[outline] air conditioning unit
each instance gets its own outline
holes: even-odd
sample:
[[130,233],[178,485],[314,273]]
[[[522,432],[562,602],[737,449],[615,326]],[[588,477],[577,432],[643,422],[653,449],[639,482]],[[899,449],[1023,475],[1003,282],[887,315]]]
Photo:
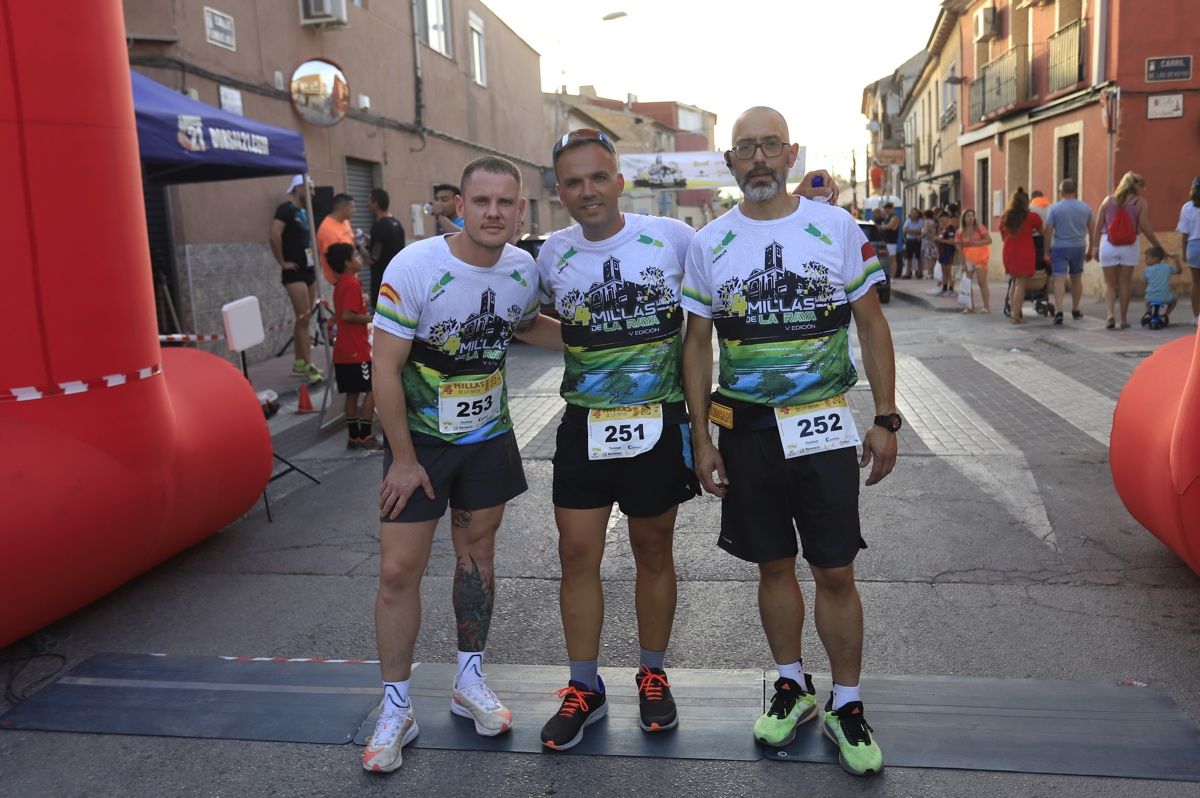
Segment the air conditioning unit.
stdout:
[[973,18],[974,42],[993,39],[997,37],[996,22],[996,10],[994,5],[985,5],[975,11]]
[[299,0],[300,18],[301,25],[307,26],[348,25],[346,0]]

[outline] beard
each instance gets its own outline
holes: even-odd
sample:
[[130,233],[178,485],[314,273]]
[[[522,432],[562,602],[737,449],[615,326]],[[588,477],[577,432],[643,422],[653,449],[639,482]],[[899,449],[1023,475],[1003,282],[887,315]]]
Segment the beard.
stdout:
[[[773,199],[783,188],[784,182],[777,171],[766,169],[752,171],[739,180],[739,186],[746,198],[752,201],[767,201]],[[753,184],[752,180],[759,177],[769,177],[771,181],[767,184]]]

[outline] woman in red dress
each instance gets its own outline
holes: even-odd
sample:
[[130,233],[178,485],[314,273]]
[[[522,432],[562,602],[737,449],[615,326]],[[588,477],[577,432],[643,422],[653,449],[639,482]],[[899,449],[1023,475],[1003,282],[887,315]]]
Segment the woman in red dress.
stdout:
[[1009,205],[1002,218],[1000,228],[1003,241],[1002,259],[1006,273],[1012,277],[1011,306],[1011,323],[1024,324],[1022,310],[1028,278],[1034,275],[1036,267],[1036,258],[1033,232],[1042,228],[1040,214],[1029,212],[1029,198],[1023,188],[1018,188],[1011,198]]

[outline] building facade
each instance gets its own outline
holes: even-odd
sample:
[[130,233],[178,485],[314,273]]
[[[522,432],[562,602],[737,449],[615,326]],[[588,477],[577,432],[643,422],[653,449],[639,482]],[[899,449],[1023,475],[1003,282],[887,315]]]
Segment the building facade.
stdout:
[[[1096,209],[1126,171],[1136,171],[1146,179],[1151,224],[1168,247],[1176,246],[1173,230],[1193,176],[1200,174],[1200,77],[1195,62],[1200,43],[1195,3],[1188,0],[1156,0],[1151,4],[1129,0],[952,0],[944,4],[946,14],[956,14],[963,55],[960,107],[966,110],[959,142],[962,152],[964,205],[979,208],[979,215],[994,231],[1010,197],[1019,186],[1058,199],[1058,182],[1069,177],[1076,181],[1080,198]],[[1098,264],[1087,265],[1086,279],[1090,291],[1103,290]]]
[[928,57],[905,99],[901,112],[904,134],[904,164],[901,195],[905,208],[929,209],[960,201],[962,189],[961,154],[957,140],[963,129],[959,100],[962,81],[962,55],[957,14],[943,7],[925,48]]
[[[346,190],[357,198],[353,226],[370,229],[367,196],[376,186],[390,192],[392,213],[402,222],[409,240],[434,233],[433,219],[422,212],[436,182],[458,183],[464,164],[483,154],[504,155],[520,167],[528,200],[525,231],[545,230],[550,141],[542,114],[539,55],[479,0],[416,2],[345,1],[345,23],[302,24],[305,5],[292,0],[219,0],[215,9],[198,0],[164,3],[153,0],[124,0],[131,66],[149,77],[207,103],[227,107],[234,96],[246,117],[303,133],[310,172],[322,200]],[[290,180],[280,177],[167,187],[147,185],[147,209],[156,271],[166,272],[182,326],[188,332],[209,333],[221,330],[220,306],[236,297],[257,295],[267,326],[284,325],[248,355],[262,360],[286,343],[291,312],[267,238],[272,216]],[[333,94],[347,112],[341,122],[327,128],[308,123],[295,111],[288,91],[295,68],[313,58],[336,63],[346,80]]]
[[929,58],[923,49],[891,73],[865,87],[863,91],[861,112],[868,119],[867,128],[869,134],[867,152],[867,206],[871,196],[900,197],[905,160],[905,135],[902,112],[904,102]]

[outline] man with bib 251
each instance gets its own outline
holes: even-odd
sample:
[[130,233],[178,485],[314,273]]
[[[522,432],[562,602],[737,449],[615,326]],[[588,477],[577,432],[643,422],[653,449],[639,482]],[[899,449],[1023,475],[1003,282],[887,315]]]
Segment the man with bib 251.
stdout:
[[421,616],[420,586],[437,524],[449,504],[452,514],[451,537],[457,561],[452,596],[458,631],[458,671],[451,691],[450,712],[471,719],[478,734],[490,737],[510,730],[513,717],[483,680],[483,655],[494,604],[494,540],[507,501],[525,491],[526,485],[508,408],[504,369],[507,348],[514,333],[535,344],[561,349],[557,322],[540,314],[536,265],[528,254],[508,244],[523,208],[520,170],[503,158],[482,157],[466,165],[457,209],[465,222],[463,232],[430,238],[404,248],[385,269],[375,316],[374,379],[378,412],[388,441],[380,499],[381,563],[375,617],[384,693],[378,723],[362,758],[365,769],[386,772],[401,767],[402,747],[418,735],[408,693],[414,647]]
[[[816,628],[829,656],[834,683],[822,731],[838,747],[842,768],[857,775],[879,772],[884,764],[859,696],[863,633],[862,609],[852,565],[862,542],[858,512],[859,468],[872,464],[867,486],[881,481],[894,466],[900,418],[894,404],[894,356],[890,333],[873,286],[884,278],[873,248],[846,211],[787,195],[783,186],[797,153],[784,118],[774,109],[755,106],[738,117],[726,161],[745,194],[741,203],[696,234],[687,256],[682,303],[689,315],[684,346],[685,391],[692,417],[707,418],[719,427],[719,450],[704,423],[691,425],[697,472],[707,492],[723,497],[719,547],[760,567],[759,606],[764,629],[779,672],[769,710],[756,721],[753,734],[764,745],[785,746],[794,739],[798,726],[819,716],[812,679],[804,674],[801,650],[804,603],[796,577],[797,531],[816,586]],[[861,460],[854,447],[861,442],[845,396],[858,380],[848,343],[851,316],[856,323],[877,415],[864,436]],[[719,343],[719,388],[710,397],[712,370],[711,335],[715,324]]]
[[672,555],[673,530],[679,503],[701,493],[693,468],[681,377],[682,321],[680,286],[692,229],[680,220],[619,212],[618,201],[624,186],[613,144],[602,132],[583,128],[564,135],[551,151],[561,200],[578,224],[553,234],[540,250],[538,265],[546,302],[553,302],[560,316],[566,368],[560,392],[568,404],[557,432],[552,489],[562,570],[560,605],[570,667],[569,685],[559,692],[562,707],[543,727],[541,739],[548,748],[567,750],[582,740],[585,727],[607,715],[605,688],[596,670],[604,606],[600,572],[608,521],[614,502],[628,518],[630,542],[636,566],[636,601],[641,663],[636,677],[642,730],[656,732],[675,728],[678,719],[663,665],[676,605],[676,577]]

